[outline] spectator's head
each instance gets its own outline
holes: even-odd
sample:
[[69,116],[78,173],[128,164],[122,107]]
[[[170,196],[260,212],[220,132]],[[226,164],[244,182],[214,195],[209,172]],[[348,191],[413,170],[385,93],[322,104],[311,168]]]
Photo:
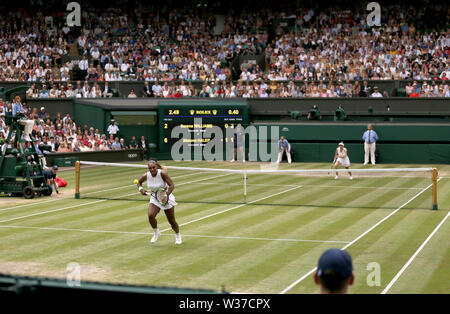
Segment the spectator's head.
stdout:
[[345,294],[348,290],[348,286],[353,284],[354,280],[353,268],[351,256],[346,251],[335,248],[331,248],[324,252],[319,259],[316,273],[314,275],[314,280],[316,284],[320,286],[320,293],[325,294]]
[[368,124],[367,128],[368,130],[372,130],[372,124]]

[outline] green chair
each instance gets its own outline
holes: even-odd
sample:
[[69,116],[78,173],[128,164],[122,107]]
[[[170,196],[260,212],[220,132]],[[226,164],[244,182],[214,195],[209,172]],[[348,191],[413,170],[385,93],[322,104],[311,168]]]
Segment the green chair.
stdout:
[[405,88],[397,88],[396,92],[396,96],[401,97],[406,97],[406,92]]
[[292,111],[290,114],[292,119],[293,119],[297,120],[301,118],[301,112],[299,111]]
[[310,110],[308,115],[308,119],[313,120],[319,120],[321,115],[319,110],[315,108],[314,108]]
[[334,120],[337,121],[342,121],[346,119],[347,115],[345,110],[340,105],[336,110]]

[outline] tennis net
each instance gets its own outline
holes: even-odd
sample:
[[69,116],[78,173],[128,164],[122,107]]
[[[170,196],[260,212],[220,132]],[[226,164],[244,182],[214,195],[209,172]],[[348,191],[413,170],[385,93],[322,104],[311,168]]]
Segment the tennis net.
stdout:
[[[418,195],[431,199],[431,209],[438,209],[437,196],[439,178],[437,169],[429,167],[415,168],[376,168],[354,169],[322,169],[318,168],[302,169],[276,169],[259,165],[259,169],[250,164],[244,169],[235,167],[231,168],[194,167],[168,165],[164,166],[175,183],[177,200],[185,203],[236,204],[247,203],[264,198],[264,195],[271,195],[278,201],[269,203],[276,206],[283,202],[290,205],[342,207],[349,206],[349,201],[354,207],[373,208],[379,208],[395,199],[409,199],[413,196]],[[89,180],[95,180],[103,176],[101,173],[112,174],[112,178],[106,180],[114,180],[115,172],[118,181],[123,184],[127,180],[125,187],[130,188],[130,193],[121,195],[115,192],[120,191],[121,186],[93,191],[91,187],[83,192],[83,197],[100,197],[114,199],[134,198],[138,194],[136,185],[131,183],[149,170],[146,164],[134,164],[79,161],[76,165],[76,179],[75,198],[81,198],[80,186],[82,181],[81,166],[101,168],[101,170],[87,174]],[[302,194],[305,198],[294,198],[298,194]],[[339,174],[336,180],[336,170]],[[353,180],[350,180],[349,171]],[[119,169],[114,171],[110,169]]]

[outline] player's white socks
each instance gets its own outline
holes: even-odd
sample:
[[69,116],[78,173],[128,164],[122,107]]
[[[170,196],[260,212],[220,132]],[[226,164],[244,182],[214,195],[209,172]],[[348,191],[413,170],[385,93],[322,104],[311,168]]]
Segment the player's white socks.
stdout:
[[337,174],[335,177],[336,181],[338,178]]
[[154,234],[150,242],[153,243],[154,243],[158,240],[161,235],[161,234],[158,228],[154,228]]
[[181,233],[176,233],[176,239],[175,244],[181,244],[182,242]]

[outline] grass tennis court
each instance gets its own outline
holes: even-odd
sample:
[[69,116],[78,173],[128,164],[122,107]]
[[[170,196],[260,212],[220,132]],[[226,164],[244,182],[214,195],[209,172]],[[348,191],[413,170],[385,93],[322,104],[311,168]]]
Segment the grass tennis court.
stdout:
[[[153,233],[147,219],[148,197],[141,196],[132,182],[146,170],[136,168],[86,167],[81,170],[81,199],[73,199],[74,171],[58,172],[60,176],[68,181],[68,187],[61,189],[63,195],[27,200],[0,197],[0,272],[66,278],[68,264],[74,262],[81,266],[81,280],[210,289],[241,293],[318,293],[311,274],[321,253],[329,247],[345,248],[353,258],[355,281],[349,293],[380,293],[391,283],[387,293],[448,293],[450,289],[450,221],[446,220],[435,230],[450,211],[450,165],[439,165],[438,211],[432,211],[431,179],[428,174],[359,176],[355,174],[351,181],[343,171],[338,181],[332,175],[250,174],[247,181],[247,198],[243,197],[243,177],[237,174],[176,170],[168,170],[175,184],[174,194],[178,203],[175,212],[183,238],[182,246],[174,246],[175,236],[162,211],[158,216],[159,227],[163,235],[155,244],[148,243]],[[241,169],[260,169],[260,163],[196,162],[179,162],[167,161],[162,164],[175,166]],[[330,164],[300,163],[291,165],[281,164],[279,169],[328,169]],[[368,268],[369,262],[380,265],[380,285],[369,286],[366,279],[373,270]],[[423,167],[423,165],[383,165],[376,168],[409,167]],[[354,164],[353,168],[373,167]]]

